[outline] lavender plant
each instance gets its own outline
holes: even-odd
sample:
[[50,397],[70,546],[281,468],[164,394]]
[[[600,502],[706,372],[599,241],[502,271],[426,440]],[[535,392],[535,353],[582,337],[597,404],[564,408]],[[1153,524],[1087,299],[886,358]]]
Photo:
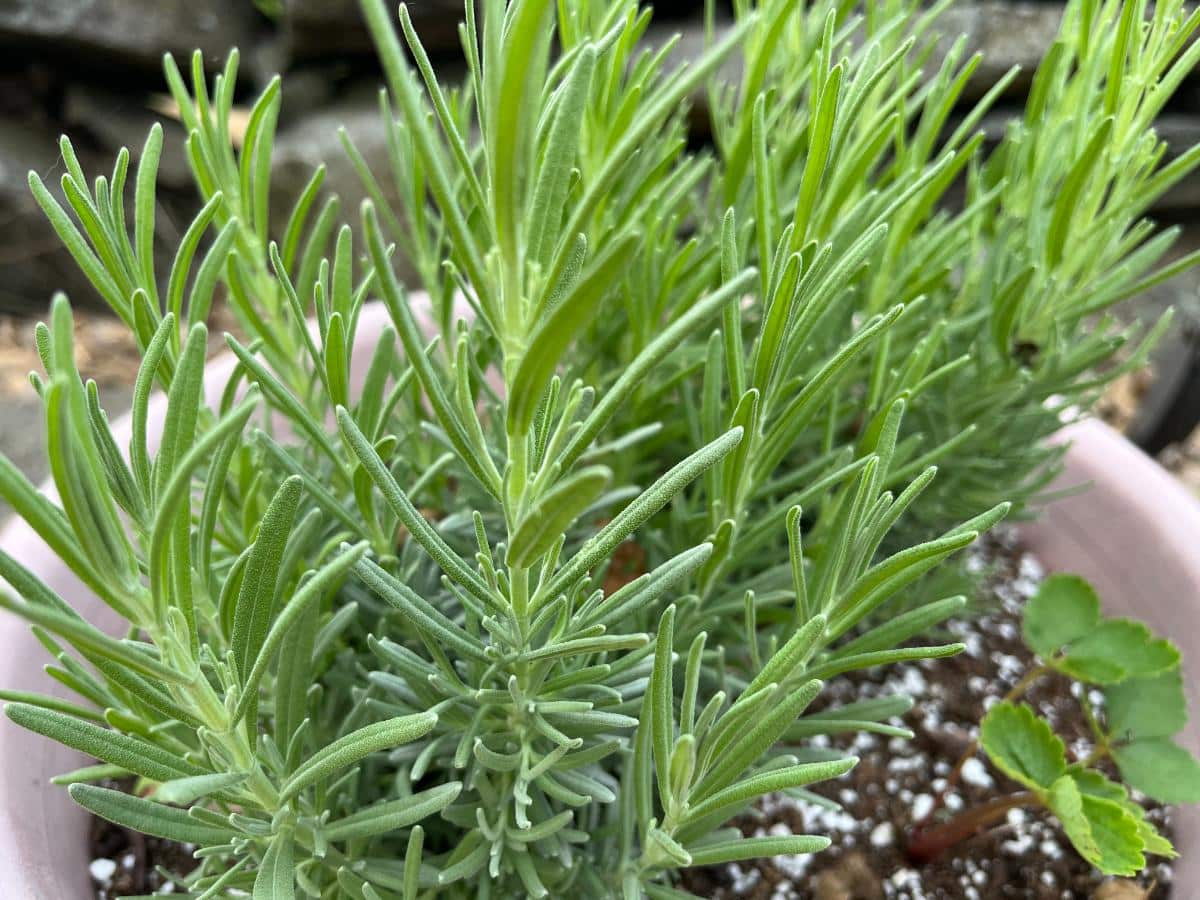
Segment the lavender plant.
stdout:
[[[1045,486],[1060,454],[1039,442],[1124,367],[1140,363],[1103,310],[1193,262],[1159,265],[1174,236],[1143,219],[1149,203],[1195,166],[1200,150],[1166,164],[1150,122],[1200,55],[1181,3],[1073,2],[1021,119],[989,153],[977,129],[1003,83],[948,125],[977,60],[958,43],[931,69],[939,12],[908,0],[741,3],[701,58],[682,68],[644,40],[651,13],[631,2],[492,0],[464,7],[465,83],[439,81],[402,6],[397,34],[382,0],[361,0],[389,84],[379,101],[391,148],[388,172],[375,171],[344,141],[371,200],[346,218],[316,170],[286,222],[271,222],[268,179],[282,87],[274,80],[254,104],[240,148],[230,138],[238,55],[210,82],[197,55],[187,80],[168,57],[165,71],[188,134],[186,151],[203,204],[165,273],[155,266],[154,189],[163,133],[152,130],[133,173],[128,152],[90,186],[66,139],[61,201],[33,174],[30,187],[76,261],[142,349],[128,447],[115,439],[96,387],[76,370],[71,309],[59,296],[37,338],[44,372],[30,377],[44,401],[55,502],[0,461],[0,494],[128,625],[122,638],[99,631],[16,560],[0,554],[1,605],[27,618],[54,661],[47,670],[79,698],[10,697],[9,718],[101,761],[61,778],[78,804],[115,823],[197,846],[198,868],[177,882],[183,896],[273,898],[676,897],[682,868],[826,847],[821,834],[746,839],[728,823],[762,796],[841,776],[856,762],[810,739],[867,730],[902,737],[903,695],[807,712],[828,679],[856,670],[957,653],[961,646],[920,641],[965,602],[923,595],[920,579]],[[207,320],[219,289],[237,319],[236,366],[213,405],[205,401]],[[688,147],[684,110],[706,91],[713,146]],[[361,313],[371,297],[384,303],[392,324],[368,336]],[[405,290],[393,256],[411,260],[427,300]],[[156,387],[168,398],[157,445],[148,402]],[[632,545],[645,570],[609,580]],[[112,775],[137,778],[133,794],[95,784]],[[740,58],[736,88],[719,74]]]

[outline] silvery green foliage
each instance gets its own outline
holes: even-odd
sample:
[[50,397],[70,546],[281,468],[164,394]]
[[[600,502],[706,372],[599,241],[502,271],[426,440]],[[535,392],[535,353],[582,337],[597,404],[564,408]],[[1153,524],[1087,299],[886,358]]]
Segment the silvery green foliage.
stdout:
[[[134,334],[143,353],[129,447],[115,442],[95,388],[75,369],[70,306],[58,297],[38,338],[56,504],[0,462],[0,493],[129,627],[124,639],[101,634],[13,559],[0,556],[6,607],[28,618],[77,701],[10,695],[9,717],[101,761],[62,778],[80,804],[117,823],[198,845],[199,867],[178,886],[183,897],[330,898],[681,896],[674,877],[684,867],[824,848],[824,835],[745,839],[728,823],[761,796],[842,775],[856,762],[809,739],[864,730],[902,737],[903,696],[808,712],[826,680],[857,669],[957,652],[919,637],[962,608],[963,598],[895,598],[1045,484],[1058,453],[1039,446],[1069,404],[1086,404],[1126,337],[1094,314],[1191,262],[1156,268],[1171,239],[1140,219],[1148,204],[1196,164],[1196,151],[1166,165],[1149,123],[1200,53],[1180,3],[1073,2],[1054,51],[1036,76],[1027,114],[990,153],[976,130],[1002,84],[952,129],[946,123],[977,61],[958,45],[928,72],[938,13],[908,1],[738,4],[736,22],[691,66],[669,66],[670,46],[645,47],[649,13],[628,2],[489,0],[461,28],[470,74],[456,89],[438,82],[402,8],[398,35],[381,0],[362,0],[388,80],[380,101],[392,151],[390,171],[372,171],[346,142],[372,201],[356,216],[323,197],[320,168],[285,223],[269,221],[268,179],[281,87],[275,80],[255,103],[239,150],[230,139],[237,55],[210,84],[197,56],[188,79],[166,62],[203,208],[181,239],[171,272],[154,270],[154,189],[162,132],[152,130],[133,173],[127,152],[91,188],[65,140],[64,207],[34,175],[33,191],[81,268]],[[227,343],[240,362],[215,409],[202,402],[208,312],[220,286],[239,324]],[[365,300],[379,297],[392,317],[351,388],[351,353]],[[432,301],[437,335],[422,329],[391,256],[409,257]],[[683,121],[689,98],[708,90],[714,147],[689,149]],[[147,402],[156,386],[169,396],[160,448],[149,450]],[[132,795],[94,785],[108,776],[136,776]],[[735,89],[716,74],[739,57],[744,75]],[[615,577],[630,557],[646,560],[631,579]],[[965,203],[942,204],[955,183],[966,183]]]

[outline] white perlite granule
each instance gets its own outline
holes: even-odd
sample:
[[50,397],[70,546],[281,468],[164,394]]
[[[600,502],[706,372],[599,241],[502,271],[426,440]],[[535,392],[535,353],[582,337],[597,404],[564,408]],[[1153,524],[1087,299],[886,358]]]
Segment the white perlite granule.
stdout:
[[118,868],[117,864],[114,860],[106,858],[99,858],[91,861],[89,867],[89,871],[93,880],[101,884],[106,885],[110,883]]
[[974,757],[967,760],[962,768],[961,775],[963,781],[968,784],[983,788],[991,788],[994,784],[994,780],[982,762]]
[[878,848],[882,848],[890,846],[894,843],[895,837],[895,827],[891,822],[885,821],[877,825],[871,832],[869,836],[869,840],[871,845]]

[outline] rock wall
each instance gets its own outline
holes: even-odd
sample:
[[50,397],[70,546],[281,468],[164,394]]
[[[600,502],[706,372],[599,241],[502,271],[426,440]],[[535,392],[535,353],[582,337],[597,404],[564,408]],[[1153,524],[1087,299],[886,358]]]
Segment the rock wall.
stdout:
[[[135,158],[150,124],[159,118],[168,132],[160,181],[158,226],[166,264],[174,240],[197,206],[182,153],[182,129],[155,109],[163,109],[162,53],[185,56],[198,46],[215,69],[232,46],[242,48],[238,98],[248,101],[276,71],[285,74],[283,103],[274,169],[274,209],[282,217],[318,160],[329,164],[327,187],[342,196],[344,210],[354,209],[363,192],[341,148],[336,129],[344,126],[369,163],[384,164],[387,149],[376,106],[377,71],[356,0],[258,0],[262,9],[278,4],[273,16],[258,11],[251,0],[0,0],[0,312],[41,313],[54,290],[64,290],[80,305],[99,301],[61,247],[29,194],[25,176],[33,168],[52,184],[61,167],[56,141],[60,133],[70,134],[89,176],[106,172],[120,146],[129,146]],[[1061,3],[1000,0],[961,1],[947,14],[945,31],[967,33],[970,48],[985,54],[967,92],[978,97],[1014,64],[1029,74],[1051,43],[1063,11]],[[462,11],[460,0],[424,0],[409,5],[424,42],[443,70],[462,67],[456,27]],[[685,31],[679,53],[696,52],[703,42],[696,0],[670,0],[656,4],[655,34]],[[1174,152],[1200,140],[1200,94],[1191,86],[1160,125]],[[1158,209],[1160,215],[1187,223],[1200,212],[1200,182],[1183,183]],[[1016,109],[1029,82],[1018,77],[1004,103]],[[998,135],[1006,115],[1003,105],[984,125]]]

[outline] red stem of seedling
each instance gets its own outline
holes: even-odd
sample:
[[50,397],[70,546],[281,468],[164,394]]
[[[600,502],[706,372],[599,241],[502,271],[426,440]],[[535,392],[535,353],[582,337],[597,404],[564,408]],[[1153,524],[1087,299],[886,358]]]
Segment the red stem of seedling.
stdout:
[[1037,801],[1032,792],[1021,792],[1006,797],[1002,797],[971,808],[946,822],[935,826],[916,826],[906,848],[908,859],[915,864],[928,864],[952,847],[1005,818],[1009,810],[1029,805]]
[[[956,787],[961,778],[962,772],[967,762],[976,755],[980,747],[979,738],[975,737],[968,745],[947,777],[944,787],[935,795],[934,801],[928,812],[914,823],[914,833],[919,833],[924,825],[944,806],[946,795]],[[1039,665],[1026,673],[1002,699],[1002,702],[1013,703],[1025,694],[1035,681],[1050,670],[1047,665]]]

